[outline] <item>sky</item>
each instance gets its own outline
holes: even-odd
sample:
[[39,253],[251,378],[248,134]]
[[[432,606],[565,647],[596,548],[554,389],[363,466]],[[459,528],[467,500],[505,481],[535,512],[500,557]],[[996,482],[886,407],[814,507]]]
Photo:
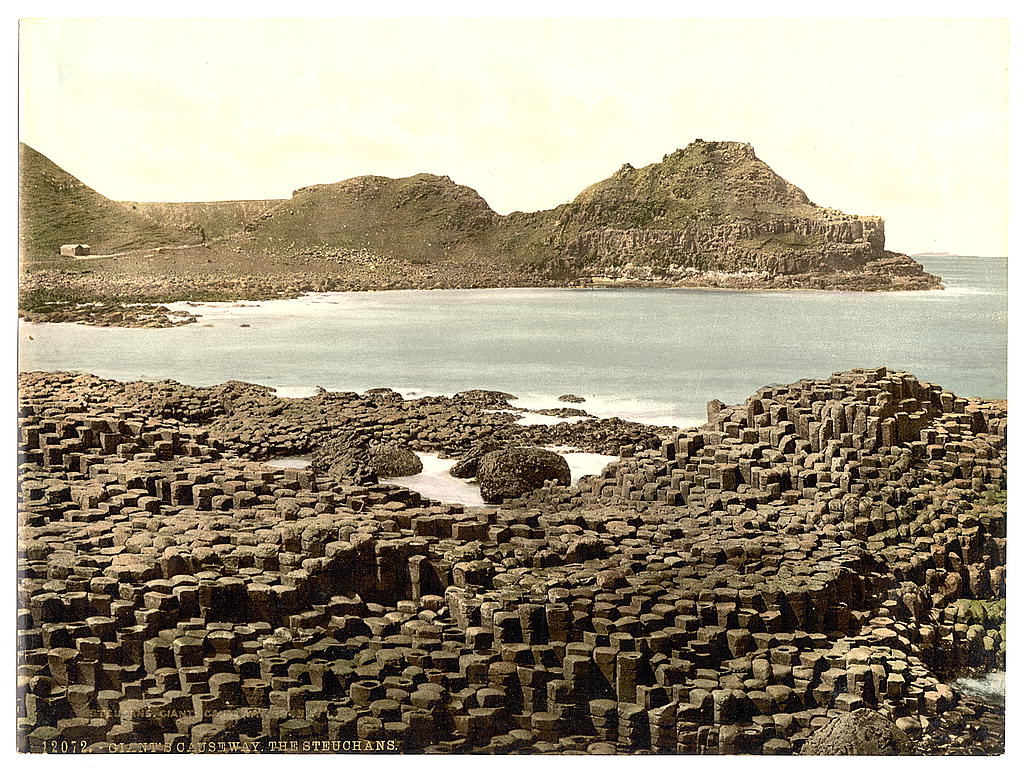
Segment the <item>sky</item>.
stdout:
[[112,199],[173,201],[287,197],[295,188],[367,174],[401,176],[432,171],[474,188],[500,213],[553,207],[614,172],[624,163],[646,165],[696,139],[749,141],[761,159],[820,205],[886,218],[887,248],[905,252],[945,251],[957,254],[1006,255],[1008,235],[1008,24],[998,20],[351,20],[23,20],[20,37],[20,139]]

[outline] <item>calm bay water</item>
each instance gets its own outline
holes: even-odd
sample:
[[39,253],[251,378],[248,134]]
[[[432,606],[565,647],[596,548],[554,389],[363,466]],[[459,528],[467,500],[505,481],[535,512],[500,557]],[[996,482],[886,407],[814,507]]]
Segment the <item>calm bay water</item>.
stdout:
[[268,385],[291,397],[314,392],[316,386],[340,390],[388,386],[413,396],[479,388],[505,390],[519,396],[524,407],[551,407],[566,391],[586,397],[589,412],[660,423],[681,423],[703,419],[708,399],[737,403],[763,385],[821,376],[852,367],[899,367],[964,396],[1006,397],[1007,305],[1007,259],[943,257],[922,259],[928,270],[945,278],[946,291],[892,293],[750,292],[691,290],[589,290],[527,289],[337,293],[253,304],[220,303],[193,307],[202,314],[199,324],[163,330],[103,329],[71,324],[21,324],[20,333],[21,370],[78,370],[116,379],[171,378],[193,385],[209,385],[233,379]]

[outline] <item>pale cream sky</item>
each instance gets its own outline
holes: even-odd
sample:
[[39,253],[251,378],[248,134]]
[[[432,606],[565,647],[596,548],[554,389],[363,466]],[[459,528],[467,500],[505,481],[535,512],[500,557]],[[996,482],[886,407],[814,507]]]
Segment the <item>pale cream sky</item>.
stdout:
[[889,249],[1003,255],[1007,252],[1008,112],[1008,30],[1005,21],[582,20],[578,21],[320,21],[50,20],[21,23],[21,139],[108,197],[135,200],[200,200],[288,196],[293,188],[371,173],[397,177],[423,171],[444,174],[479,191],[498,212],[546,208],[568,200],[627,161],[640,167],[698,138],[749,141],[762,159],[821,205],[886,218]]

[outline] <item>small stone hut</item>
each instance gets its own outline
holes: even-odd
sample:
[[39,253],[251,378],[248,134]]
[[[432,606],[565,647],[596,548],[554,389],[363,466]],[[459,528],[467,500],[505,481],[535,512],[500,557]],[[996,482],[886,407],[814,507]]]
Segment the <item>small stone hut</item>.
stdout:
[[65,256],[88,256],[91,252],[90,246],[88,244],[76,243],[74,244],[64,244],[60,246],[60,255]]

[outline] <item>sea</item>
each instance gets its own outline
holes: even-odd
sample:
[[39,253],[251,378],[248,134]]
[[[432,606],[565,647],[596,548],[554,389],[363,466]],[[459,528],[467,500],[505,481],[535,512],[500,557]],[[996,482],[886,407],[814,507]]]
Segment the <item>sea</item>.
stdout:
[[[1007,258],[942,256],[920,258],[927,270],[944,278],[944,290],[876,293],[678,289],[530,289],[424,290],[310,294],[297,299],[254,302],[187,303],[171,306],[201,314],[198,323],[167,329],[96,328],[77,324],[22,322],[19,329],[20,370],[72,370],[123,380],[168,378],[196,386],[239,380],[273,387],[281,396],[300,397],[326,390],[357,390],[388,386],[411,398],[476,389],[504,390],[519,398],[511,403],[529,411],[568,405],[556,399],[567,392],[586,399],[575,406],[595,415],[679,426],[703,423],[709,399],[736,404],[763,386],[821,377],[854,367],[886,367],[905,370],[963,396],[1007,397]],[[534,413],[533,422],[552,420]]]

